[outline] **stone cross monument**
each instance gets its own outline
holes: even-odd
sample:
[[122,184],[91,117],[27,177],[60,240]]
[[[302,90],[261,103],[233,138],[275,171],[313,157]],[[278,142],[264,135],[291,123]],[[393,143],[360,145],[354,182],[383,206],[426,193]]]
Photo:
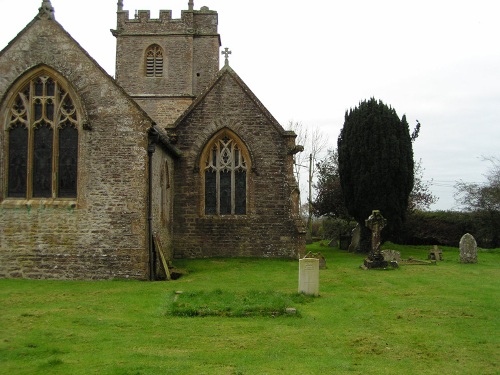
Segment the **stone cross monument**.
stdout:
[[387,221],[382,215],[379,210],[373,210],[371,215],[365,222],[366,227],[370,229],[372,233],[371,246],[371,250],[369,255],[364,262],[364,266],[369,269],[372,268],[383,268],[387,267],[388,263],[384,258],[380,250],[381,240],[381,233],[382,229],[387,225]]

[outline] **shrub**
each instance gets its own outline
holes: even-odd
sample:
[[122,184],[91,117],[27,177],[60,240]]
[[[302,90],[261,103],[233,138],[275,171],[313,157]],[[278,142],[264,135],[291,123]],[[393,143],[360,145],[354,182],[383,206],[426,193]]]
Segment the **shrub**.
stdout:
[[499,247],[497,231],[495,224],[487,214],[483,212],[467,212],[445,211],[423,212],[417,211],[409,214],[397,241],[403,244],[416,245],[430,245],[457,246],[462,236],[466,233],[472,234],[480,247],[488,248]]

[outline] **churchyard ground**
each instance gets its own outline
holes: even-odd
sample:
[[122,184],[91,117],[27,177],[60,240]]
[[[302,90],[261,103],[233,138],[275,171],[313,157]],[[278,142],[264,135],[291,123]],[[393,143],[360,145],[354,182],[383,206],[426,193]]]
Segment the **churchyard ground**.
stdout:
[[[307,249],[324,254],[328,268],[320,271],[320,296],[315,298],[297,298],[298,261],[255,259],[213,259],[176,261],[174,265],[186,273],[178,280],[169,282],[95,281],[0,280],[0,373],[14,374],[252,374],[498,374],[500,370],[500,249],[479,251],[477,264],[460,264],[458,248],[443,248],[443,261],[431,266],[407,265],[394,270],[360,270],[364,256],[322,246],[316,243]],[[400,251],[403,258],[426,259],[429,247],[410,247],[387,244],[383,247]],[[278,315],[273,309],[281,309],[284,304],[292,304],[298,313]],[[174,307],[188,307],[192,313],[181,316],[173,315]],[[197,316],[196,311],[214,311],[210,316]],[[260,308],[260,299],[266,299],[269,309]],[[239,317],[231,316],[230,311],[243,310]]]

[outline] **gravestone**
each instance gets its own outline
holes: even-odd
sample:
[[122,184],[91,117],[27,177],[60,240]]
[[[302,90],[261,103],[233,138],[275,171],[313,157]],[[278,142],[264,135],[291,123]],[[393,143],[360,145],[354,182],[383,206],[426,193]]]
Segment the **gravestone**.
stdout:
[[373,210],[371,215],[365,222],[366,227],[372,231],[371,246],[371,251],[369,255],[364,262],[364,267],[368,269],[377,268],[384,268],[388,266],[388,262],[384,258],[380,251],[381,237],[381,233],[382,229],[387,225],[387,221],[382,215],[379,210]]
[[477,263],[477,245],[476,241],[472,235],[467,233],[462,236],[459,244],[460,252],[460,263]]
[[442,250],[437,247],[439,246],[435,245],[434,244],[433,250],[432,248],[429,252],[428,259],[432,260],[441,261],[443,260],[442,254]]
[[351,252],[359,252],[360,240],[360,232],[361,232],[359,224],[358,223],[352,231],[351,242],[348,248],[348,251]]
[[382,250],[381,253],[383,256],[385,261],[386,261],[394,268],[398,268],[399,266],[399,262],[401,262],[401,256],[400,252],[393,250],[386,249],[388,250]]
[[326,264],[326,260],[324,256],[320,253],[318,253],[316,257],[319,259],[319,268],[321,269],[325,269],[327,268]]
[[389,262],[395,261],[396,262],[400,262],[401,260],[401,256],[400,252],[393,250],[382,250],[381,252],[385,260]]
[[307,254],[305,258],[299,259],[299,283],[298,292],[310,295],[319,296],[319,259],[312,257],[307,257]]

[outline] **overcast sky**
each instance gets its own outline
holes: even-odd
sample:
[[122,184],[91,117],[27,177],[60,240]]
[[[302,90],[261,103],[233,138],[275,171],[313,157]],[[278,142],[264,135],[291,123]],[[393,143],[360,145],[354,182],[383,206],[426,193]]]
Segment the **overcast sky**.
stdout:
[[[276,0],[194,0],[195,9],[205,6],[218,12],[222,46],[231,48],[230,65],[284,127],[291,121],[300,122],[307,127],[317,127],[326,135],[330,149],[335,147],[346,109],[355,107],[362,100],[374,97],[395,108],[400,117],[405,113],[412,131],[417,119],[422,125],[420,135],[414,144],[415,160],[421,159],[424,169],[424,180],[433,180],[431,191],[440,198],[432,209],[454,209],[453,186],[456,181],[484,183],[489,164],[481,160],[482,156],[500,156],[500,3],[496,0]],[[110,75],[114,75],[115,55],[115,39],[108,30],[116,27],[116,0],[52,0],[57,20]],[[36,16],[42,0],[0,0],[3,17],[0,27],[0,50]],[[187,8],[188,0],[124,0],[124,6],[132,18],[136,9],[150,9],[153,17],[157,18],[159,9],[172,9],[174,18],[180,17],[180,11]]]

